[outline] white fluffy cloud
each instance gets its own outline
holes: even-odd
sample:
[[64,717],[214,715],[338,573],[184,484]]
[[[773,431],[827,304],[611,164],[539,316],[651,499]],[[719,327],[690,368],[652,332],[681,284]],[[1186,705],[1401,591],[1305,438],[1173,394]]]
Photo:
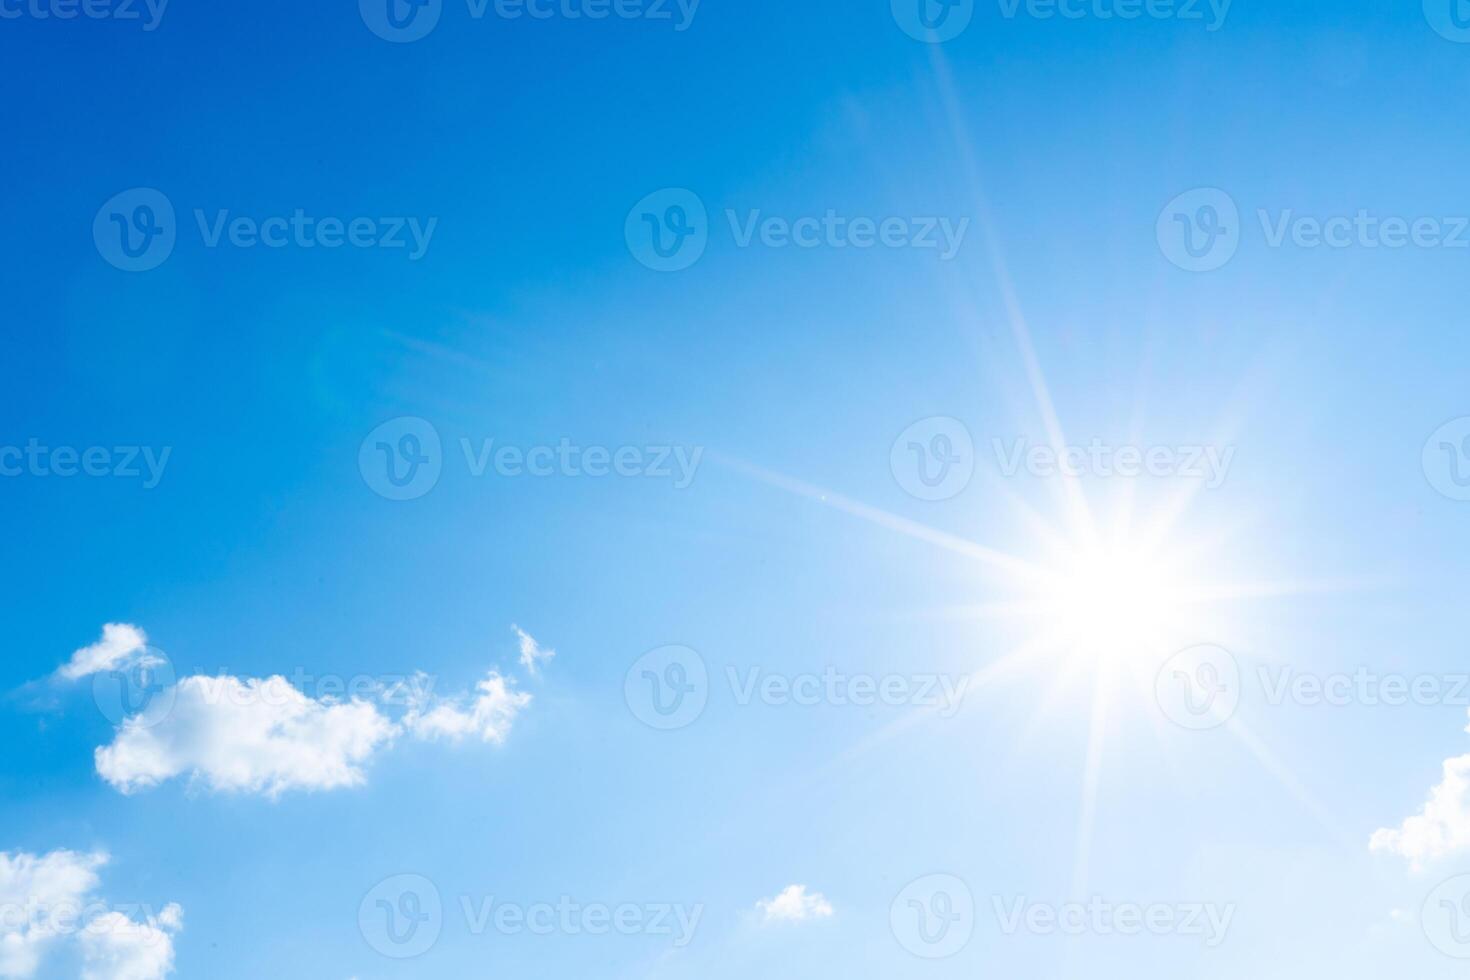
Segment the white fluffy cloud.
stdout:
[[403,719],[403,727],[418,737],[429,740],[444,739],[458,741],[468,736],[475,736],[486,742],[503,743],[516,717],[532,700],[531,695],[513,690],[510,682],[493,670],[487,678],[479,683],[474,698],[439,699],[429,703],[415,703]]
[[554,650],[541,647],[537,641],[529,634],[516,625],[512,625],[512,629],[518,635],[520,655],[519,661],[523,668],[533,676],[539,673],[539,663],[553,659],[556,654]]
[[136,906],[109,905],[93,895],[99,883],[98,871],[108,860],[106,853],[80,853],[62,850],[43,855],[0,852],[0,978],[28,978],[34,976],[50,951],[61,944],[76,943],[82,954],[81,980],[160,980],[174,970],[173,935],[182,928],[182,908],[172,903],[156,915],[143,911],[141,920],[133,918]]
[[[96,772],[123,794],[148,789],[182,776],[218,791],[260,793],[273,798],[292,790],[326,790],[362,785],[373,757],[401,737],[457,742],[469,738],[501,745],[532,696],[516,690],[513,681],[492,670],[470,693],[445,697],[432,695],[432,679],[421,673],[393,686],[369,683],[366,691],[345,700],[335,696],[311,697],[279,675],[263,679],[229,676],[188,676],[167,690],[162,707],[125,719],[111,742],[95,751]],[[105,670],[148,662],[147,636],[138,626],[108,623],[99,642],[76,652],[57,674],[72,681]],[[521,661],[531,668],[555,655],[517,628],[521,641]]]
[[833,907],[820,892],[807,892],[806,886],[794,884],[788,886],[773,898],[757,901],[756,907],[764,923],[798,923],[810,920],[831,918],[834,913]]
[[175,688],[172,710],[160,719],[134,716],[123,723],[112,744],[96,750],[97,773],[125,794],[152,786],[185,773],[201,779],[215,790],[258,792],[273,797],[292,789],[329,789],[359,785],[365,778],[362,766],[395,735],[395,726],[375,705],[359,700],[343,703],[309,698],[280,676],[263,679],[194,676],[183,679]]
[[133,625],[122,623],[109,623],[104,626],[102,638],[98,642],[75,651],[70,661],[58,670],[59,675],[68,680],[75,680],[97,673],[113,669],[134,661],[136,657],[146,651],[147,637],[143,630]]
[[1369,845],[1373,851],[1396,854],[1409,860],[1416,870],[1432,861],[1460,854],[1470,849],[1470,754],[1446,760],[1443,765],[1443,777],[1440,783],[1431,789],[1429,798],[1420,813],[1406,819],[1398,829],[1380,829],[1373,834]]

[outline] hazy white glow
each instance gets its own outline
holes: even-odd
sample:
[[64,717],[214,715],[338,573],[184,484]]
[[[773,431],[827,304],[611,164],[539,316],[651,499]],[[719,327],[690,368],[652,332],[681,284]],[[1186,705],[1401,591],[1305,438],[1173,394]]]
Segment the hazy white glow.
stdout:
[[1054,623],[1064,644],[1078,652],[1111,658],[1154,657],[1180,613],[1181,595],[1176,573],[1151,551],[1127,547],[1092,547],[1069,556],[1039,587],[1043,614]]

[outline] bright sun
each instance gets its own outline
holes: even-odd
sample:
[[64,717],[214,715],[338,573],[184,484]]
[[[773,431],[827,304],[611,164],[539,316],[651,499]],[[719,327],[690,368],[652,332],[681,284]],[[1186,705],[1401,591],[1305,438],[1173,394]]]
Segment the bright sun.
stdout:
[[1096,546],[1071,554],[1055,570],[1045,574],[1038,585],[1038,611],[1055,626],[1062,644],[1076,652],[1109,659],[1153,657],[1179,620],[1181,598],[1177,575],[1155,554],[1141,548]]

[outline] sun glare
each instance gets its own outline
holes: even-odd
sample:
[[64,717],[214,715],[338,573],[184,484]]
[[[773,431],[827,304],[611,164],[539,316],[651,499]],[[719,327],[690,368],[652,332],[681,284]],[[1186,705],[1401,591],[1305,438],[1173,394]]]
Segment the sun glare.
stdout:
[[1177,622],[1180,602],[1177,577],[1158,556],[1148,551],[1125,546],[1088,548],[1071,555],[1055,571],[1044,578],[1039,597],[1045,617],[1054,624],[1063,643],[1075,652],[1113,659],[1155,657],[1159,643],[1166,642],[1172,625]]

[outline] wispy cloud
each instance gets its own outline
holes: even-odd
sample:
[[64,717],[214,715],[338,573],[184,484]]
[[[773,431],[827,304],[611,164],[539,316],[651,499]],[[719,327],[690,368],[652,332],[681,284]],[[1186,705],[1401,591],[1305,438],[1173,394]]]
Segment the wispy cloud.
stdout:
[[519,641],[520,658],[519,662],[526,671],[534,677],[539,673],[539,664],[552,659],[556,656],[555,650],[544,648],[528,633],[516,625],[512,625],[513,631],[517,634]]

